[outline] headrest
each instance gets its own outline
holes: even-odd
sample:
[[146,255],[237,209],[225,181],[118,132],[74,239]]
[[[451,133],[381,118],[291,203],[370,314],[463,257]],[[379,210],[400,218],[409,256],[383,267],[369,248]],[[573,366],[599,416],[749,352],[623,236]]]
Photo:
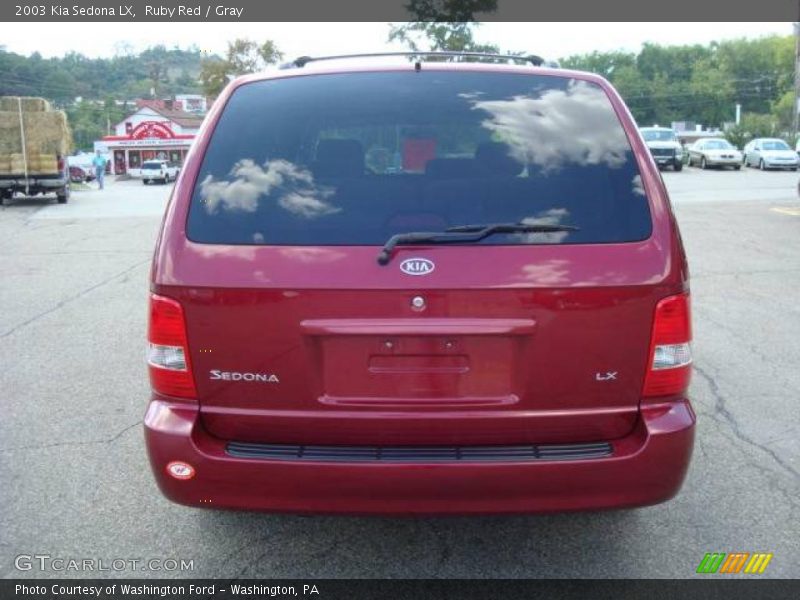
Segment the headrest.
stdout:
[[327,177],[356,177],[364,175],[365,170],[364,151],[360,141],[351,139],[328,139],[319,141],[313,170],[316,175]]
[[498,177],[514,177],[520,174],[524,165],[510,155],[511,148],[506,143],[498,142],[486,142],[478,145],[475,154],[476,161],[481,174],[485,176]]

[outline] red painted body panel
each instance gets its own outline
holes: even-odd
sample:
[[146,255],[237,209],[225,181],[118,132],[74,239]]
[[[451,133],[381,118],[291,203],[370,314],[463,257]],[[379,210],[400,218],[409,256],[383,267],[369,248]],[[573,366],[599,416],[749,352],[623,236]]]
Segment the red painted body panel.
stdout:
[[[646,407],[631,434],[613,442],[614,456],[602,459],[525,463],[369,464],[272,461],[234,458],[225,454],[223,441],[208,435],[200,425],[197,407],[153,400],[145,417],[145,434],[152,467],[161,491],[171,500],[188,506],[297,512],[411,514],[465,514],[542,512],[613,508],[653,504],[667,500],[677,493],[685,476],[693,445],[695,415],[687,402],[679,401]],[[183,460],[196,468],[196,476],[185,482],[166,475],[166,465],[172,460]]]
[[[376,264],[377,246],[324,247],[207,245],[187,240],[185,224],[192,191],[209,138],[230,95],[237,87],[264,75],[237,79],[217,100],[187,158],[166,211],[153,262],[152,291],[180,302],[186,315],[189,351],[200,402],[179,402],[155,396],[144,423],[151,462],[162,492],[177,502],[202,507],[201,497],[220,507],[294,511],[407,513],[552,511],[648,504],[665,500],[678,492],[692,449],[694,414],[684,398],[642,408],[641,392],[647,365],[654,307],[661,298],[688,290],[688,271],[677,227],[661,177],[624,104],[605,79],[584,73],[537,68],[537,72],[591,81],[605,89],[630,139],[652,214],[652,235],[644,241],[620,244],[398,247],[394,261],[420,256],[435,262],[436,270],[421,278]],[[366,445],[463,445],[613,441],[614,455],[608,459],[528,464],[351,465],[257,461],[226,456],[223,445],[230,440],[272,443]],[[529,67],[432,63],[425,69],[532,72]],[[211,379],[212,371],[266,373],[278,380],[270,383]],[[198,470],[191,482],[169,479],[163,469],[172,460],[186,460]],[[274,77],[300,77],[339,70],[300,69],[281,72]],[[618,371],[617,379],[599,385],[595,375]],[[425,299],[425,309],[415,310],[410,301],[418,295]]]
[[[230,440],[346,444],[404,443],[409,444],[460,443],[574,442],[616,438],[628,434],[636,419],[649,347],[652,313],[660,287],[633,287],[482,290],[398,290],[220,289],[158,286],[158,292],[181,302],[188,322],[190,352],[205,425],[211,433]],[[241,382],[208,379],[212,370],[277,374],[279,383]],[[422,357],[434,368],[448,359],[463,372],[425,370]],[[409,302],[414,295],[424,295],[429,305],[422,313],[414,313]],[[599,385],[594,376],[618,370],[618,379]],[[489,328],[485,322],[521,323],[512,334],[508,326]],[[351,325],[358,314],[360,327]]]

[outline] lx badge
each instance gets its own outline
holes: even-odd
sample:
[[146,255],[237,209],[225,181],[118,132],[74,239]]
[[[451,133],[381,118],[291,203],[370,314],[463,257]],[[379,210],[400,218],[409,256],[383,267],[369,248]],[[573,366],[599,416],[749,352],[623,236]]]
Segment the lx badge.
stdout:
[[596,375],[596,381],[608,381],[617,379],[617,372],[606,372],[605,375],[598,372]]

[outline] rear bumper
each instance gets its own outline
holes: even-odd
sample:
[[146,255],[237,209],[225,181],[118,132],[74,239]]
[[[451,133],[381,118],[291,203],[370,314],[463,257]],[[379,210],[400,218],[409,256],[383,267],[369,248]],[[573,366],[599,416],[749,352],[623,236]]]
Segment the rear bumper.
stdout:
[[[27,180],[27,184],[29,188],[57,189],[65,187],[68,183],[65,179],[57,177],[47,178],[43,178],[32,176]],[[5,188],[24,189],[26,185],[26,178],[0,178],[0,188]]]
[[[574,460],[523,462],[470,462],[402,463],[289,461],[240,458],[227,455],[224,441],[207,434],[200,423],[198,407],[153,399],[144,418],[146,444],[154,475],[163,494],[174,502],[196,507],[246,509],[283,512],[423,514],[525,513],[616,508],[654,504],[668,500],[678,492],[686,474],[693,447],[695,416],[687,400],[646,407],[631,435],[612,441],[612,457]],[[189,480],[176,480],[165,471],[169,462],[184,461],[195,467],[196,475]]]
[[798,168],[798,161],[787,161],[783,160],[779,161],[771,161],[765,160],[765,167],[772,169],[794,169]]
[[742,162],[740,158],[712,158],[706,157],[706,164],[709,166],[740,166]]
[[669,165],[680,164],[682,161],[682,157],[678,156],[668,155],[654,155],[653,157],[656,162],[659,166],[665,165]]

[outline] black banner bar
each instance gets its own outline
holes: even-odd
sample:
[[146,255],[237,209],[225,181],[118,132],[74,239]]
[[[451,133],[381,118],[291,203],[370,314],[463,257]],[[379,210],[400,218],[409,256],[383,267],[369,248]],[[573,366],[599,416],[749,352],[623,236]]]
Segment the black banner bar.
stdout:
[[577,600],[671,600],[697,598],[705,600],[780,600],[800,597],[800,580],[735,579],[704,575],[691,580],[332,580],[328,579],[288,580],[193,580],[173,579],[151,580],[0,580],[0,595],[3,599],[60,600],[182,599],[193,600],[227,599],[294,598],[329,600],[419,600],[431,598],[445,598],[455,600],[517,600],[540,599]]
[[[473,20],[484,21],[719,21],[800,21],[800,2],[796,0],[761,0],[754,2],[739,0],[670,0],[659,2],[636,0],[469,0],[432,4],[450,7],[449,11],[440,12],[432,19],[429,13],[414,12],[413,0],[93,0],[3,0],[0,4],[0,21],[19,22],[91,22],[186,22],[199,21],[222,22],[353,21]],[[467,6],[467,11],[456,9]]]

